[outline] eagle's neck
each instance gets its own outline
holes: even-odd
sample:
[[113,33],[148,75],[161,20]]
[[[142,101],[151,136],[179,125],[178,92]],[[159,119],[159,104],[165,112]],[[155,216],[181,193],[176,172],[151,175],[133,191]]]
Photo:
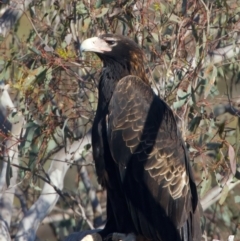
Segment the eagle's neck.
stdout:
[[148,83],[148,80],[145,74],[145,72],[143,64],[141,63],[136,64],[132,62],[122,61],[122,62],[112,59],[103,60],[104,66],[102,70],[101,77],[99,85],[99,99],[101,100],[102,106],[103,104],[102,109],[107,105],[111,99],[112,95],[117,84],[119,80],[120,80],[124,77],[130,75],[134,75],[140,77],[144,82]]
[[117,61],[112,60],[108,60],[106,63],[104,60],[104,66],[102,70],[101,76],[99,84],[99,99],[100,99],[103,106],[102,108],[104,108],[108,104],[111,99],[112,95],[119,80],[128,75],[130,75],[130,73],[127,67],[127,64],[117,62]]

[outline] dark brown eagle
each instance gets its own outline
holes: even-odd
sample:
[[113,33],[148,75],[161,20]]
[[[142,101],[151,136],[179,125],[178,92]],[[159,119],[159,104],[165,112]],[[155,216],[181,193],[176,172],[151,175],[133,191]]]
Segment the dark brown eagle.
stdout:
[[172,111],[168,105],[153,92],[145,72],[143,52],[135,42],[124,36],[109,34],[105,34],[100,36],[87,39],[81,44],[81,51],[88,51],[95,52],[103,62],[103,67],[98,88],[98,105],[92,129],[92,139],[93,155],[99,182],[107,189],[107,222],[105,228],[99,233],[104,240],[112,233],[121,233],[126,234],[126,240],[130,240],[127,235],[132,233],[143,240],[166,241],[197,241],[201,239],[199,208],[197,191],[189,161],[189,157]]

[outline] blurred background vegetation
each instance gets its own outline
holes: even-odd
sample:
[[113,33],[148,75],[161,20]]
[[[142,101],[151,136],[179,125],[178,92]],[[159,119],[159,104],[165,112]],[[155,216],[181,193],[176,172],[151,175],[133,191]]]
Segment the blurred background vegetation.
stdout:
[[[217,186],[221,189],[219,198],[210,204],[203,205],[207,222],[206,229],[208,240],[217,239],[226,240],[229,235],[235,235],[235,241],[240,241],[240,187],[236,185],[232,190],[229,183],[238,183],[240,162],[240,67],[238,51],[240,24],[240,0],[185,0],[181,1],[171,0],[54,0],[34,0],[22,11],[22,15],[7,34],[2,34],[0,41],[0,80],[2,86],[9,85],[8,91],[15,107],[14,111],[10,109],[1,114],[1,125],[0,142],[2,147],[12,136],[7,126],[18,122],[19,112],[25,118],[19,139],[13,144],[18,146],[19,156],[17,191],[15,195],[10,233],[14,237],[20,220],[24,214],[24,207],[28,209],[39,198],[44,183],[47,179],[47,170],[52,162],[69,162],[70,168],[66,174],[63,190],[59,190],[60,198],[57,204],[39,228],[37,234],[39,240],[61,240],[72,232],[87,229],[91,226],[98,227],[105,223],[105,193],[97,183],[91,152],[91,145],[87,144],[78,161],[51,159],[52,154],[64,148],[67,140],[71,142],[82,138],[90,130],[96,108],[97,98],[96,90],[101,66],[99,59],[93,54],[80,55],[79,49],[82,40],[105,32],[123,34],[135,40],[142,48],[145,54],[146,69],[154,89],[173,109],[190,153],[200,197],[204,199]],[[89,193],[90,188],[95,191],[102,209],[100,213],[94,210]],[[9,8],[13,7],[12,2],[0,2],[2,18]],[[11,179],[11,164],[9,160],[9,170],[6,174],[6,183]],[[82,182],[84,175],[88,175],[89,187]]]

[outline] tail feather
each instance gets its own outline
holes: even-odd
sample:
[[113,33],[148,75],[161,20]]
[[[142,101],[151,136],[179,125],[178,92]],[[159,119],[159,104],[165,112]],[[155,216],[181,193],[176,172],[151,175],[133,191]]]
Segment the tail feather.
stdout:
[[200,241],[204,230],[204,225],[202,225],[202,222],[200,222],[202,216],[202,209],[200,204],[198,204],[194,213],[191,213],[188,220],[187,220],[183,226],[180,231],[181,235],[183,241]]

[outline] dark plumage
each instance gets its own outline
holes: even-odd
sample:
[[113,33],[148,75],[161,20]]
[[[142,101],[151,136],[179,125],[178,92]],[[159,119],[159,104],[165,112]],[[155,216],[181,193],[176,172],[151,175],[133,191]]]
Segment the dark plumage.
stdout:
[[92,137],[93,155],[99,182],[107,189],[107,222],[105,228],[100,233],[103,238],[114,232],[140,235],[146,240],[175,241],[179,240],[188,241],[192,240],[197,241],[201,239],[199,209],[197,192],[189,162],[189,157],[177,125],[172,111],[166,103],[154,94],[147,79],[144,68],[143,53],[137,44],[124,36],[106,34],[101,36],[88,39],[82,43],[81,50],[95,52],[103,62],[103,68],[99,84],[99,97],[97,110],[92,129]]

